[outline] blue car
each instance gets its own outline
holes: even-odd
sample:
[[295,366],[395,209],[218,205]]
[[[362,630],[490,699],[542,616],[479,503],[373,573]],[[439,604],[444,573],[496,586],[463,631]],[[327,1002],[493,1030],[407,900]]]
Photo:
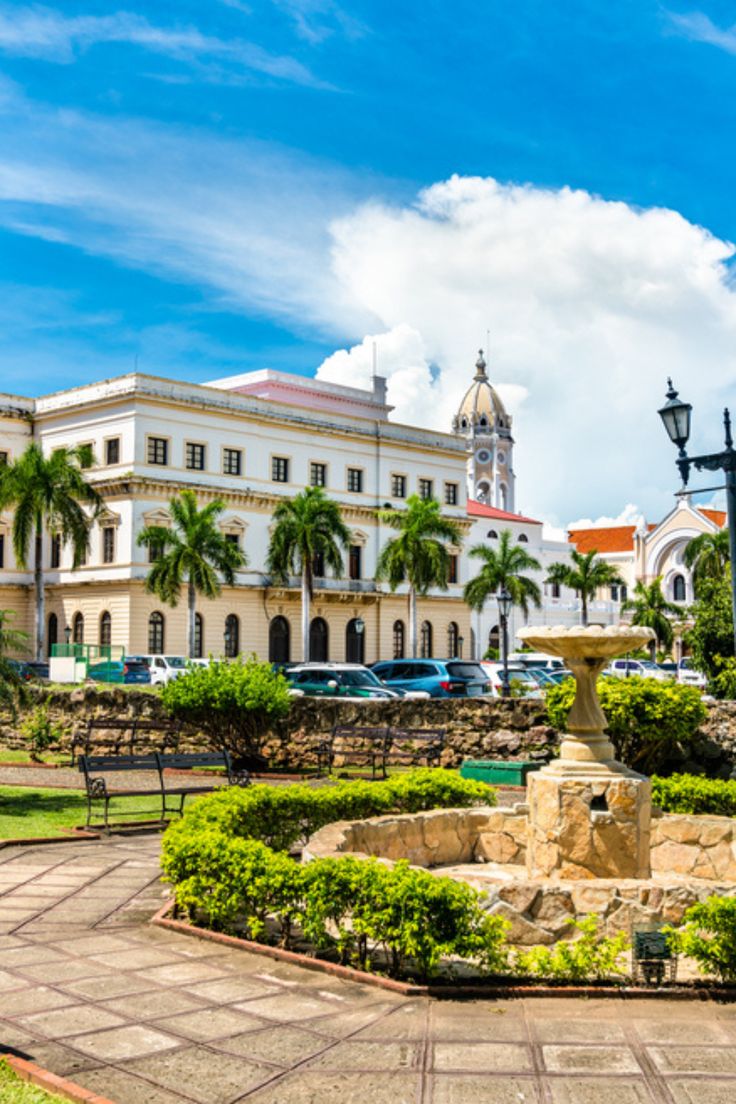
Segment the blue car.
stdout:
[[426,691],[432,697],[464,697],[479,696],[491,693],[491,685],[481,665],[475,662],[456,659],[441,660],[435,659],[399,659],[390,661],[382,661],[373,665],[372,670],[382,682],[392,689],[410,691]]

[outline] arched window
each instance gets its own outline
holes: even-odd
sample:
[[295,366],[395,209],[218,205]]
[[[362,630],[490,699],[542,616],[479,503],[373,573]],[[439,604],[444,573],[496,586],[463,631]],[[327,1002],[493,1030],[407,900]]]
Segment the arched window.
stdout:
[[99,643],[101,647],[111,646],[111,616],[109,611],[105,611],[100,615],[99,628]]
[[459,631],[457,623],[453,621],[448,624],[447,633],[447,652],[448,658],[457,658],[459,654]]
[[496,530],[494,529],[490,529],[487,534],[487,538],[493,540],[498,539],[498,534]]
[[488,636],[488,649],[493,652],[498,653],[500,648],[500,634],[498,625],[494,625],[491,629]]
[[312,621],[310,626],[309,641],[309,660],[316,662],[327,662],[329,653],[329,632],[327,622],[321,617],[315,617]]
[[225,620],[224,643],[225,641],[225,656],[229,658],[234,658],[238,656],[240,651],[240,631],[239,618],[234,614],[229,614]]
[[356,663],[363,664],[365,660],[365,624],[361,618],[353,618],[348,623],[346,627],[346,661],[350,663]]
[[290,626],[288,620],[282,616],[276,616],[270,621],[269,630],[269,661],[278,664],[290,662]]
[[680,574],[674,576],[673,581],[673,600],[677,602],[682,602],[686,601],[686,585],[684,576]]
[[84,618],[80,611],[73,616],[72,627],[72,639],[75,644],[84,644]]
[[488,421],[485,415],[482,415],[479,422],[480,426],[484,428],[488,426]]
[[433,630],[430,622],[426,621],[421,623],[420,636],[420,654],[421,658],[432,658],[433,650]]
[[160,611],[155,611],[149,616],[148,627],[148,653],[156,655],[163,654],[165,647],[165,620],[163,615]]
[[47,635],[47,649],[49,657],[52,653],[52,647],[58,643],[58,618],[55,613],[51,613],[48,618]]
[[203,618],[200,613],[195,613],[194,626],[193,658],[202,658],[203,654],[203,641],[204,633]]
[[528,538],[526,534],[522,533],[521,533],[518,538],[518,542],[521,543],[528,543]]
[[561,589],[559,583],[549,583],[550,589],[550,597],[554,599],[559,599],[561,594]]
[[400,659],[405,657],[405,626],[403,620],[396,620],[393,625],[393,659]]

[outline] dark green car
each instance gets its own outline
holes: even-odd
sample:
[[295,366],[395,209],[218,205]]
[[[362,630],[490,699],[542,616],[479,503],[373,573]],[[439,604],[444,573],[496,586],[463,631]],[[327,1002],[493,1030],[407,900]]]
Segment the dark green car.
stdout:
[[366,667],[356,664],[305,664],[288,669],[284,673],[291,686],[308,696],[320,696],[377,699],[395,699],[401,695],[383,685],[375,674]]

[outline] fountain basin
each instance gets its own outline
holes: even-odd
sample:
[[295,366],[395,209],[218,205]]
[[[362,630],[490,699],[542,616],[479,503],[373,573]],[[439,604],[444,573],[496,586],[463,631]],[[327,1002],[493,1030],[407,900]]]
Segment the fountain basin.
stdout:
[[651,824],[651,874],[646,878],[543,878],[527,876],[527,805],[517,805],[506,808],[484,807],[394,815],[328,825],[313,836],[304,851],[304,859],[353,855],[360,858],[376,857],[389,864],[404,859],[412,865],[467,882],[484,893],[485,907],[510,921],[509,941],[522,946],[548,944],[575,934],[574,922],[594,913],[600,917],[605,931],[611,934],[635,924],[679,923],[687,907],[714,894],[736,895],[736,822],[730,818],[663,814],[656,811]]

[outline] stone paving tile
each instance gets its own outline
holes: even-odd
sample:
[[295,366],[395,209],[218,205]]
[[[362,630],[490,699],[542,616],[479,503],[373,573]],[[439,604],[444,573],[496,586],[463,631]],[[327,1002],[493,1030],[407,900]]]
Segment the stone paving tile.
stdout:
[[119,970],[146,970],[150,967],[167,966],[177,960],[176,952],[149,948],[133,948],[128,950],[92,955],[90,960],[105,968]]
[[[423,1039],[426,1033],[428,1009],[424,1002],[413,1002],[407,1005],[400,1001],[392,1006],[385,1004],[388,1009],[394,1008],[389,1015],[377,1018],[376,1013],[369,1010],[359,1013],[352,1014],[352,1022],[358,1024],[362,1015],[366,1025],[359,1031],[359,1038],[364,1039],[393,1040],[397,1039],[416,1040]],[[347,1023],[347,1016],[343,1015],[335,1023],[335,1027],[340,1023]],[[322,1030],[321,1022],[317,1030]]]
[[483,1070],[487,1072],[524,1072],[533,1070],[532,1056],[529,1048],[514,1044],[478,1043],[444,1043],[436,1042],[433,1046],[434,1069],[445,1071],[451,1070],[466,1071]]
[[182,1104],[187,1098],[154,1085],[119,1069],[109,1067],[79,1074],[74,1077],[75,1082],[89,1090],[114,1100],[116,1104]]
[[549,1079],[548,1088],[553,1104],[654,1104],[654,1100],[643,1079],[605,1078],[564,1079]]
[[257,1062],[272,1063],[276,1065],[288,1067],[301,1061],[331,1045],[330,1041],[296,1027],[281,1026],[276,1033],[271,1026],[268,1030],[252,1031],[225,1039],[214,1041],[211,1045],[232,1054],[247,1057]]
[[244,1001],[261,996],[272,995],[277,991],[275,986],[270,986],[249,976],[228,977],[222,979],[200,983],[188,986],[188,992],[209,1001],[226,1004]]
[[246,1003],[233,1005],[234,1008],[240,1008],[257,1016],[284,1022],[295,1021],[301,1022],[315,1017],[324,1016],[334,1012],[333,1006],[324,1000],[317,1000],[313,996],[295,991],[254,999]]
[[29,986],[20,990],[15,990],[6,994],[3,1000],[3,1011],[6,1016],[15,1017],[45,1011],[49,1011],[64,1006],[70,1006],[77,1003],[78,998],[55,989],[42,986]]
[[103,976],[113,974],[113,968],[108,966],[103,967],[91,959],[84,959],[76,960],[67,958],[63,961],[56,961],[34,965],[25,965],[18,968],[24,975],[42,982],[47,981],[52,983],[68,981],[95,976]]
[[732,1044],[732,1038],[726,1026],[716,1023],[709,1024],[704,1022],[699,1023],[695,1029],[692,1020],[674,1021],[670,1019],[662,1022],[637,1019],[632,1022],[639,1037],[644,1043],[651,1044],[658,1043],[662,1044],[689,1043],[695,1041],[699,1044]]
[[631,1073],[641,1073],[641,1069],[632,1051],[627,1047],[605,1046],[545,1045],[542,1049],[545,1066],[548,1071],[572,1073],[606,1073],[610,1074]]
[[138,974],[112,974],[89,977],[61,983],[58,987],[80,998],[85,998],[91,1000],[99,1000],[149,991],[156,988],[155,983]]
[[34,1046],[33,1053],[34,1061],[43,1068],[51,1070],[60,1076],[75,1080],[75,1075],[78,1071],[99,1068],[99,1062],[88,1056],[83,1055],[71,1048],[57,1042],[50,1042]]
[[125,1022],[121,1017],[92,1005],[79,1004],[22,1017],[18,1020],[19,1024],[32,1030],[36,1033],[52,1039],[59,1038],[69,1038],[82,1033],[119,1025]]
[[[526,1022],[518,1010],[509,1010],[508,1004],[498,1005],[492,1002],[476,1001],[454,1003],[443,1001],[430,1006],[429,1031],[430,1038],[448,1040],[514,1042],[526,1042],[528,1034]],[[386,1027],[390,1032],[391,1024],[387,1023]]]
[[[435,1075],[431,1080],[431,1104],[538,1104],[541,1100],[539,1088],[531,1078],[517,1077],[499,1077],[489,1078],[483,1075],[472,1076],[467,1074],[460,1075]],[[593,1097],[584,1104],[596,1104]]]
[[596,1020],[554,1020],[548,1021],[532,1020],[532,1029],[537,1042],[546,1043],[625,1043],[626,1039],[623,1025],[616,1022]]
[[318,1073],[300,1070],[285,1077],[275,1084],[259,1090],[247,1097],[249,1104],[311,1104],[416,1104],[419,1080],[417,1074],[401,1073]]
[[733,1081],[726,1082],[700,1078],[696,1080],[668,1080],[667,1085],[669,1091],[675,1104],[733,1104],[736,1094],[736,1088]]
[[205,1042],[219,1037],[238,1034],[247,1030],[263,1027],[264,1021],[253,1016],[237,1012],[230,1007],[208,1008],[156,1020],[155,1026],[165,1031],[169,1031],[197,1042]]
[[[27,984],[25,980],[16,975],[0,969],[0,993],[19,988]],[[0,952],[0,959],[2,956],[2,952]]]
[[203,1002],[185,991],[172,989],[154,989],[143,992],[114,997],[101,1002],[100,1007],[132,1019],[147,1020],[173,1016],[179,1013],[203,1008]]
[[384,1070],[404,1069],[416,1067],[419,1061],[419,1047],[413,1043],[342,1042],[310,1061],[307,1069],[321,1069],[342,1070],[348,1072],[355,1070],[373,1071],[377,1069]]
[[112,1062],[148,1055],[180,1045],[179,1040],[151,1027],[135,1024],[73,1037],[73,1046],[97,1059]]
[[199,961],[184,961],[178,960],[168,965],[145,970],[145,977],[157,983],[167,985],[191,984],[201,981],[212,980],[226,974],[226,968],[220,965],[212,965],[208,963]]
[[[649,1046],[649,1053],[658,1069],[663,1073],[696,1073],[713,1074],[726,1073],[736,1075],[736,1049],[707,1046],[693,1046],[679,1045],[662,1047]],[[736,1085],[734,1085],[734,1094],[736,1099]],[[694,1033],[698,1029],[694,1027]]]
[[[126,1072],[139,1075],[173,1092],[185,1091],[189,1097],[203,1104],[226,1104],[274,1075],[273,1068],[220,1052],[216,1055],[216,1066],[212,1050],[197,1047],[191,1047],[128,1062],[125,1067]],[[281,1096],[282,1103],[290,1098]]]

